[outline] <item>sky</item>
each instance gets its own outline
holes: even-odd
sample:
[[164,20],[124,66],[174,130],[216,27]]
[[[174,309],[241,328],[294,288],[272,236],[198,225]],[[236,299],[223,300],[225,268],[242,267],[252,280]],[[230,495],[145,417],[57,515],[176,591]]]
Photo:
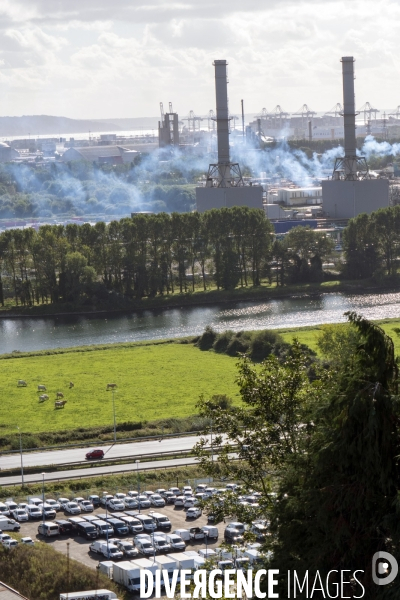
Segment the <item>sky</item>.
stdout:
[[230,111],[239,114],[242,98],[246,113],[259,112],[265,107],[270,111],[278,104],[286,111],[295,112],[305,103],[314,111],[326,111],[342,100],[340,57],[353,55],[356,60],[356,108],[368,101],[376,108],[394,108],[400,104],[400,3],[396,0],[229,0],[0,0],[0,116],[47,114],[82,119],[158,116],[160,102],[167,106],[169,101],[182,118],[192,110],[202,116],[215,107],[213,59],[228,59]]

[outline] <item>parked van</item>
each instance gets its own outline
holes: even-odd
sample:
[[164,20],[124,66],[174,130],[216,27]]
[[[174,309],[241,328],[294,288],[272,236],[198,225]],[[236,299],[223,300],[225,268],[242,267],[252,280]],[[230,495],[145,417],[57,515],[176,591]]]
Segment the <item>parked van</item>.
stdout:
[[96,539],[98,536],[98,532],[96,528],[92,523],[86,521],[77,523],[76,530],[78,534],[79,535],[86,538],[87,539]]
[[130,530],[134,535],[143,532],[143,525],[140,520],[136,519],[135,517],[127,516],[119,517],[121,521],[122,521],[128,526]]
[[218,531],[217,527],[208,525],[202,527],[203,532],[208,536],[208,540],[217,540],[218,538]]
[[166,534],[166,540],[170,545],[172,550],[178,551],[180,550],[184,551],[186,549],[186,545],[182,538],[178,535],[174,533],[170,534]]
[[113,578],[113,571],[114,563],[111,561],[101,561],[103,562],[99,562],[98,567],[99,572],[104,573],[111,581]]
[[112,536],[114,532],[113,527],[108,523],[104,521],[100,520],[96,521],[91,522],[96,528],[99,536],[108,536],[106,535]]
[[140,576],[141,568],[129,561],[125,561],[118,564],[114,564],[113,569],[113,581],[125,587],[132,592],[140,592]]
[[68,521],[64,519],[58,519],[54,522],[59,526],[59,530],[61,535],[70,534],[72,533],[72,524]]
[[98,589],[96,590],[64,593],[60,594],[60,600],[93,600],[101,598],[105,600],[117,600],[117,596],[114,592],[104,589]]
[[[161,571],[168,570],[168,577],[170,582],[171,582],[175,571],[178,569],[178,565],[177,561],[173,559],[169,556],[155,556],[155,562],[158,566]],[[179,574],[177,581],[181,581],[180,580]]]
[[83,518],[81,517],[71,517],[67,520],[71,523],[73,531],[74,532],[75,532],[76,534],[78,522],[79,523],[85,522]]
[[44,522],[39,524],[38,529],[38,534],[48,537],[60,535],[60,532],[58,524],[54,522]]
[[107,558],[107,559],[118,560],[123,558],[123,553],[114,545],[109,543],[109,544],[103,541],[96,541],[89,545],[89,549],[90,551],[96,554],[101,554]]
[[42,509],[37,506],[33,504],[28,504],[26,508],[26,511],[30,519],[41,519],[42,517]]
[[4,516],[8,517],[10,514],[10,512],[6,504],[0,502],[0,516]]
[[156,528],[157,527],[155,522],[152,518],[151,516],[143,514],[137,514],[136,517],[142,524],[143,525],[143,529],[146,533],[146,531],[153,532]]
[[39,506],[43,504],[43,499],[38,497],[30,497],[28,500],[29,504],[32,505]]
[[188,542],[190,541],[190,533],[188,529],[175,529],[173,533],[180,537],[183,541]]
[[151,512],[150,514],[156,525],[157,529],[160,529],[164,531],[170,531],[171,529],[171,522],[168,517],[160,513],[155,512]]
[[18,532],[20,529],[20,524],[13,519],[11,519],[7,517],[0,516],[0,531],[11,531]]
[[113,531],[115,535],[127,535],[129,532],[129,528],[126,523],[116,518],[112,517],[108,517],[106,521],[108,523],[113,527]]
[[8,500],[3,503],[8,507],[8,509],[10,512],[18,508],[18,505],[12,500]]
[[170,545],[166,540],[164,535],[160,535],[154,534],[153,539],[153,544],[156,550],[156,552],[162,552],[167,553],[171,552],[172,549]]

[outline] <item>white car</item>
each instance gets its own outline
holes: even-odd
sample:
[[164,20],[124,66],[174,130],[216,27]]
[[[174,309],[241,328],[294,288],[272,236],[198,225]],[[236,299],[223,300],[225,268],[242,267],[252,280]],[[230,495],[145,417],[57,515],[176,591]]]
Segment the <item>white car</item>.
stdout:
[[186,515],[186,519],[195,519],[201,516],[202,514],[202,510],[198,507],[192,507],[188,509]]
[[140,506],[140,508],[149,508],[151,507],[151,503],[147,496],[143,495],[139,495],[141,496],[138,496],[138,502]]
[[175,503],[174,503],[176,507],[184,507],[184,503],[186,499],[184,496],[177,496],[175,499]]
[[22,509],[26,510],[26,508],[28,505],[28,503],[22,502],[18,504],[18,508],[22,508]]
[[11,539],[10,540],[6,540],[3,542],[3,546],[7,549],[9,549],[9,550],[17,546],[18,544],[17,540]]
[[139,496],[139,492],[135,491],[128,491],[128,494],[127,495],[132,498],[137,498]]
[[78,504],[79,504],[85,499],[82,497],[74,497],[73,500],[75,502]]
[[158,507],[164,507],[165,505],[165,500],[158,494],[154,494],[150,496],[150,501],[153,506]]
[[4,542],[8,540],[12,540],[13,539],[10,535],[5,533],[1,533],[0,536],[0,543],[4,545]]
[[58,500],[59,503],[62,509],[65,510],[65,506],[70,502],[70,499],[62,497],[61,496]]
[[193,492],[192,487],[190,486],[184,486],[183,488],[183,492],[185,495],[185,492],[190,492],[191,495]]
[[75,502],[71,501],[65,505],[65,511],[70,514],[75,515],[79,514],[81,513],[81,509],[79,505]]
[[163,494],[168,490],[166,490],[163,488],[158,488],[155,492],[155,493],[160,495],[163,496]]
[[108,501],[108,508],[111,510],[119,511],[123,511],[125,507],[123,502],[117,498],[113,498]]
[[81,509],[82,512],[93,512],[94,508],[93,504],[88,500],[81,500],[79,503],[79,505]]
[[4,504],[7,506],[10,513],[18,507],[16,503],[14,501],[10,500],[9,501],[5,501]]
[[194,507],[197,503],[198,505],[198,501],[196,498],[192,497],[186,497],[184,501],[184,509]]
[[27,513],[24,509],[20,508],[18,508],[11,511],[11,515],[16,521],[21,522],[28,521],[29,518]]
[[29,536],[21,538],[21,543],[27,545],[31,545],[33,546],[35,544],[31,537],[27,537]]
[[54,508],[46,502],[43,504],[39,506],[41,507],[38,507],[42,510],[42,514],[44,513],[46,520],[50,519],[55,518],[56,514],[56,512]]
[[61,509],[60,503],[53,499],[46,499],[46,503],[52,507],[55,511],[60,511]]
[[118,500],[123,500],[126,496],[126,494],[121,492],[117,493],[116,493],[114,497],[120,499]]
[[123,500],[125,508],[132,509],[136,508],[139,506],[138,502],[135,498],[127,496]]

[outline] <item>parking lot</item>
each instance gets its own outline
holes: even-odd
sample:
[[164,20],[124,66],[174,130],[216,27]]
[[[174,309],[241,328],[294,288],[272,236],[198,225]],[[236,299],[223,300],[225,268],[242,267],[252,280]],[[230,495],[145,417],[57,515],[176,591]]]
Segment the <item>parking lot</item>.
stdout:
[[[108,560],[100,555],[89,552],[89,546],[92,540],[88,540],[78,535],[62,535],[54,537],[46,538],[38,534],[38,526],[42,520],[37,520],[20,523],[21,527],[20,532],[21,536],[30,536],[33,540],[43,542],[52,545],[54,549],[62,553],[67,554],[68,546],[69,542],[69,557],[95,569],[99,561]],[[171,532],[177,529],[188,529],[193,526],[202,526],[207,524],[207,517],[203,515],[194,520],[186,520],[186,511],[173,505],[167,505],[163,508],[157,509],[153,508],[140,510],[142,514],[147,514],[152,511],[156,511],[166,515],[170,520],[172,525]],[[208,544],[209,549],[219,546],[223,539],[225,523],[217,525],[219,533],[219,540],[213,544]],[[188,548],[196,550],[201,548],[205,548],[205,542],[202,540],[187,544]],[[63,518],[68,519],[70,515],[61,510],[57,514],[56,520]],[[98,507],[92,514],[98,514],[106,512],[104,507]],[[125,539],[132,540],[132,533],[120,539]],[[112,516],[112,511],[109,511],[109,515]]]

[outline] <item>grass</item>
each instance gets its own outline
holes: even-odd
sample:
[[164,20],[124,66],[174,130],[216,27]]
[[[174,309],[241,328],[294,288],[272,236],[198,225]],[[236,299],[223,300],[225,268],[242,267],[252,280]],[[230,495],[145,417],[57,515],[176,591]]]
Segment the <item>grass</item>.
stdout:
[[[118,386],[115,396],[116,422],[150,421],[172,417],[179,418],[186,417],[194,414],[199,395],[226,394],[233,398],[238,397],[238,389],[235,383],[236,371],[236,359],[227,356],[201,351],[190,344],[170,343],[146,345],[140,344],[110,346],[100,350],[72,351],[16,357],[0,361],[1,374],[0,389],[0,434],[15,433],[17,425],[26,433],[32,433],[110,425],[113,419],[112,392],[106,390],[107,383],[115,382]],[[56,410],[54,406],[57,391],[62,391],[67,402],[65,408]],[[50,399],[39,403],[38,384],[45,384]],[[24,379],[29,386],[17,388],[18,379]],[[74,381],[74,388],[69,389],[69,381]]]
[[[323,325],[315,326],[296,328],[276,330],[282,336],[285,341],[290,343],[294,337],[297,337],[301,343],[308,346],[320,356],[321,356],[317,343],[318,337],[323,329]],[[393,339],[396,354],[400,355],[400,336],[395,331],[396,328],[400,328],[400,319],[395,318],[393,319],[388,319],[375,321],[385,332],[390,337]]]

